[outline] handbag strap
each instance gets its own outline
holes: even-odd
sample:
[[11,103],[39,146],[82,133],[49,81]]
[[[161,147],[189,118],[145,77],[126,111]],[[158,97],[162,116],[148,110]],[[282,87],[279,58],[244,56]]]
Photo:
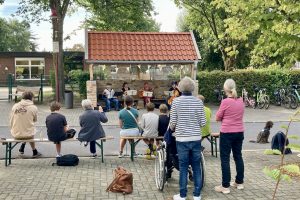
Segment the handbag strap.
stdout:
[[131,111],[126,109],[125,107],[125,109],[132,117],[135,121],[138,126],[139,126],[139,125],[136,118],[135,117]]

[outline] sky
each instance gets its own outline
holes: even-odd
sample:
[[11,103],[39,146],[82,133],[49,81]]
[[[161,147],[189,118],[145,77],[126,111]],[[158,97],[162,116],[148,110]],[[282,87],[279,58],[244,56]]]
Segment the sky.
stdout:
[[[180,12],[180,9],[176,7],[173,0],[153,0],[155,10],[158,14],[154,17],[157,22],[161,24],[161,32],[176,32],[176,22],[177,16]],[[79,9],[78,11],[71,16],[67,16],[65,19],[64,28],[64,37],[70,34],[70,40],[64,41],[64,48],[69,48],[78,43],[84,44],[84,30],[80,26],[84,20],[86,15],[85,11],[83,9]],[[31,30],[33,34],[37,39],[36,42],[38,45],[38,51],[52,51],[52,26],[50,22],[42,22],[39,24],[31,24]],[[4,4],[0,5],[0,17],[3,17],[7,19],[12,18],[11,15],[17,10],[20,0],[5,0]],[[45,17],[50,16],[50,12],[48,13],[44,13]]]

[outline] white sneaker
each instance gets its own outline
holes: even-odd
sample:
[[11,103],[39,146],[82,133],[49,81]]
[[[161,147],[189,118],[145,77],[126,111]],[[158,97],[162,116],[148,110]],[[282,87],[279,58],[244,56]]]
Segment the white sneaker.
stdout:
[[242,184],[238,184],[235,182],[231,182],[230,185],[231,186],[238,189],[239,190],[243,190],[244,189],[244,185]]
[[186,200],[186,198],[183,198],[179,195],[181,194],[178,194],[173,196],[173,200]]
[[121,152],[120,151],[118,157],[120,158],[124,157],[123,153]]
[[198,197],[194,196],[193,195],[193,199],[196,200],[201,200],[201,196]]
[[215,187],[215,191],[221,193],[225,194],[229,194],[230,193],[230,189],[228,188],[226,188],[221,185]]

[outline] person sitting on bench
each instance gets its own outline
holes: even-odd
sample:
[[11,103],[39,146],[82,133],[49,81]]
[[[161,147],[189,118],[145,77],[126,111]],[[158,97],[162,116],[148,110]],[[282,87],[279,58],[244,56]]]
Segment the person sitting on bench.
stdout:
[[[155,113],[153,112],[155,107],[155,105],[151,102],[150,102],[146,104],[147,113],[143,114],[141,118],[140,125],[140,126],[143,130],[143,132],[142,136],[145,137],[151,137],[153,138],[158,136],[158,130],[159,116]],[[154,144],[154,139],[143,139],[144,142],[148,145],[148,149],[146,151],[146,159],[150,159],[151,157],[151,153],[155,154],[156,148],[156,147]]]
[[100,122],[105,123],[108,121],[108,120],[101,106],[99,106],[99,110],[93,110],[93,106],[91,100],[87,99],[83,99],[81,104],[84,110],[83,114],[79,116],[80,126],[81,128],[78,134],[78,140],[82,142],[84,142],[84,146],[87,146],[89,141],[90,145],[90,152],[92,153],[92,157],[95,158],[97,157],[96,150],[96,140],[105,137],[105,133],[103,128]]
[[51,142],[52,140],[56,146],[57,156],[55,157],[60,157],[62,156],[61,151],[61,141],[74,137],[76,131],[73,129],[68,130],[68,127],[67,122],[65,116],[59,113],[61,107],[60,103],[54,101],[50,103],[50,106],[51,114],[47,116],[46,121],[47,132],[48,138]]
[[113,102],[115,107],[116,111],[119,111],[119,102],[117,98],[115,96],[114,98],[115,92],[111,87],[111,84],[107,84],[106,88],[103,92],[104,97],[105,95],[106,111],[109,112],[111,108],[111,102]]
[[[16,139],[23,140],[34,139],[34,136],[36,132],[35,126],[34,124],[37,120],[37,113],[38,111],[32,100],[34,95],[31,91],[25,91],[22,95],[22,100],[14,105],[11,112],[10,117],[10,121],[11,135]],[[31,147],[33,152],[33,158],[41,156],[42,154],[38,152],[36,148],[35,147],[35,143],[34,142],[30,142]],[[22,156],[24,153],[26,143],[25,142],[21,144],[19,151],[19,152]]]

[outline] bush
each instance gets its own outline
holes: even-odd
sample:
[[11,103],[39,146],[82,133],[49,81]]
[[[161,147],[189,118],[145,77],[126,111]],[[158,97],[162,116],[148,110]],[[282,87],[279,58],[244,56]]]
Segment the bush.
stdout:
[[268,93],[272,98],[275,89],[283,87],[284,88],[288,87],[292,84],[299,84],[300,78],[300,71],[292,71],[285,69],[272,69],[266,68],[268,69],[244,70],[238,70],[230,72],[218,71],[213,71],[209,72],[205,71],[198,72],[197,78],[199,82],[199,93],[205,96],[206,99],[211,102],[216,102],[216,97],[213,90],[219,87],[223,89],[223,85],[226,79],[231,78],[236,81],[238,95],[241,95],[242,88],[246,88],[250,95],[254,95],[254,90],[253,86],[256,85],[261,88],[266,88]]
[[56,89],[56,83],[55,74],[54,70],[51,69],[49,73],[50,75],[50,84],[52,88],[53,93],[55,93]]

